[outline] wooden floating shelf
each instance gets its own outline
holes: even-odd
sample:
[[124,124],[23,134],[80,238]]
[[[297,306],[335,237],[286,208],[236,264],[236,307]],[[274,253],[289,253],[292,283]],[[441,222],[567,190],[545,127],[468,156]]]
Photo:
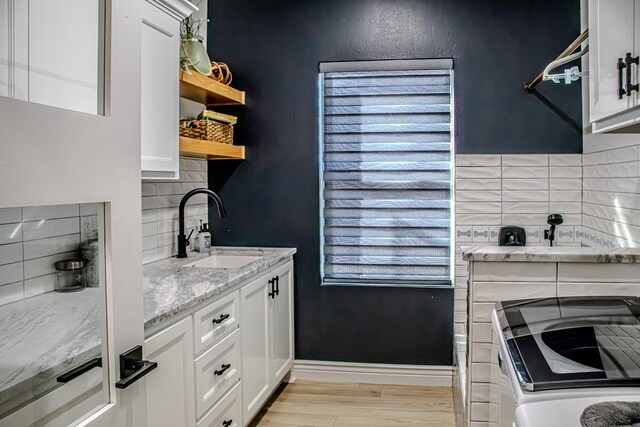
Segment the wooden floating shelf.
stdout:
[[220,143],[184,137],[180,137],[180,154],[185,156],[203,158],[210,160],[245,160],[245,147],[229,144]]
[[180,96],[187,99],[206,105],[245,105],[245,92],[233,88],[218,82],[210,78],[193,71],[189,74],[180,68]]

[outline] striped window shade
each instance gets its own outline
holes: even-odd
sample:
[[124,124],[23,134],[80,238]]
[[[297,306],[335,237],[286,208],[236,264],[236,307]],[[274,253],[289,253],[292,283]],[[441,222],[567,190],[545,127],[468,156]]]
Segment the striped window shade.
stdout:
[[331,72],[320,73],[321,111],[321,129],[322,249],[323,284],[438,286],[451,286],[452,139],[452,69],[431,70]]

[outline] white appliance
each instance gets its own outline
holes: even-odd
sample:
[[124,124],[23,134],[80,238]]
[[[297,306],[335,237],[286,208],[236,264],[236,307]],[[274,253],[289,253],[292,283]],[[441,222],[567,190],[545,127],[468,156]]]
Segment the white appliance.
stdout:
[[640,299],[625,297],[583,298],[555,298],[497,303],[493,316],[494,336],[499,345],[497,360],[499,368],[492,380],[499,385],[499,426],[531,427],[535,426],[556,427],[581,426],[580,417],[585,408],[595,403],[610,401],[640,401]]

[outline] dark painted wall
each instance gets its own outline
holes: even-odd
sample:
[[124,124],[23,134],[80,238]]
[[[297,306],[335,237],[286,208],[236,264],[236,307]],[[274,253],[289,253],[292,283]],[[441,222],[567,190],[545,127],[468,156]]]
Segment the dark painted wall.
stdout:
[[451,364],[453,292],[449,289],[346,288],[320,287],[317,116],[317,63],[326,61],[453,57],[455,70],[456,138],[458,153],[578,153],[582,150],[580,85],[563,86],[544,83],[537,96],[524,94],[521,83],[532,78],[579,34],[579,0],[532,0],[268,0],[211,0],[208,42],[210,59],[226,61],[234,72],[234,85],[247,91],[247,107],[234,111],[241,117],[236,129],[236,142],[248,146],[248,159],[243,162],[210,162],[210,187],[220,192],[227,205],[229,218],[222,223],[212,216],[215,243],[226,245],[296,246],[296,357],[301,359],[416,364]]

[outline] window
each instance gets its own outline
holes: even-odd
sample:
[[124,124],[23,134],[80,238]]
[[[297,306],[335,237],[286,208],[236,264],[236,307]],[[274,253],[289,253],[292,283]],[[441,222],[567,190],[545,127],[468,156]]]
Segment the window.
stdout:
[[392,61],[321,64],[320,83],[321,214],[322,284],[441,286],[451,286],[452,146],[452,61]]

